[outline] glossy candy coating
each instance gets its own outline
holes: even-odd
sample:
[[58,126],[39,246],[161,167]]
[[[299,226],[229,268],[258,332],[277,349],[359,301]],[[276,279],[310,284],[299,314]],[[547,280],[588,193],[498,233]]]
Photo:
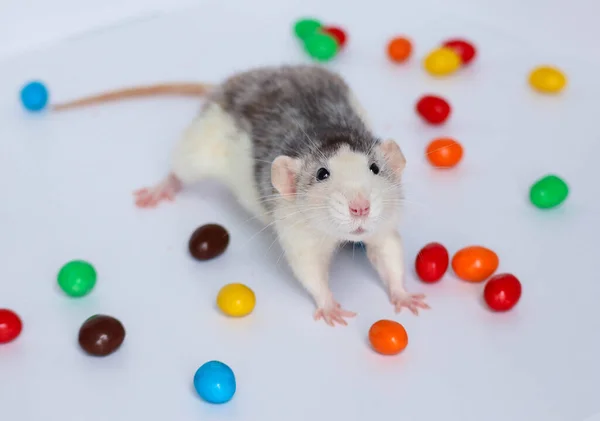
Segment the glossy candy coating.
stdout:
[[18,315],[11,310],[7,309],[0,309],[0,344],[5,344],[14,341],[20,334],[22,330],[22,322]]
[[561,92],[565,87],[567,83],[567,79],[563,72],[556,68],[551,66],[541,66],[534,69],[529,76],[529,83],[536,91],[544,93],[552,93],[552,94]]
[[432,165],[439,168],[450,168],[456,166],[461,160],[463,156],[463,147],[455,139],[443,137],[445,138],[437,138],[430,142],[426,149],[426,157],[430,163]]
[[20,96],[21,101],[23,106],[29,111],[34,112],[38,112],[42,110],[46,107],[48,100],[49,95],[47,89],[43,83],[39,81],[32,81],[27,84],[21,89]]
[[383,355],[394,355],[399,353],[406,348],[408,342],[408,338],[406,330],[400,323],[390,320],[379,320],[370,327],[369,334],[369,340],[374,350]]
[[438,282],[446,272],[449,266],[449,255],[447,250],[441,243],[433,242],[424,246],[419,252],[415,260],[415,269],[417,274],[422,281],[428,283]]
[[233,283],[224,286],[219,292],[217,296],[217,305],[225,314],[234,317],[242,317],[251,313],[255,307],[256,299],[254,292],[248,287],[239,283]]
[[330,35],[337,41],[338,47],[340,49],[341,49],[346,45],[347,39],[347,34],[342,28],[334,26],[327,26],[322,28],[322,31]]
[[459,69],[461,65],[461,61],[460,57],[453,49],[446,47],[441,47],[435,49],[428,54],[423,61],[423,65],[426,71],[435,76],[445,76],[453,73]]
[[332,35],[324,32],[317,32],[307,37],[304,41],[304,46],[307,53],[314,59],[320,61],[327,61],[335,57],[339,49],[338,43]]
[[294,33],[299,39],[304,40],[308,37],[317,32],[323,25],[319,20],[312,18],[302,18],[304,19],[297,20],[294,25]]
[[569,188],[565,181],[556,175],[550,174],[536,181],[530,188],[530,201],[537,207],[541,209],[547,209],[555,207],[565,201],[569,193]]
[[394,62],[399,63],[406,61],[411,56],[413,48],[411,42],[408,38],[402,37],[395,37],[388,42],[387,49],[387,54],[390,60]]
[[483,246],[469,246],[458,251],[452,258],[452,268],[457,277],[468,282],[481,282],[493,275],[499,265],[499,259],[495,252]]
[[188,249],[191,256],[198,260],[203,261],[213,259],[223,254],[229,245],[230,239],[228,231],[220,225],[216,224],[205,224],[196,229],[192,234],[188,243]]
[[443,98],[435,95],[425,95],[420,98],[416,104],[415,109],[421,118],[432,125],[438,125],[444,123],[448,118],[450,116],[451,110],[450,104]]
[[219,361],[209,361],[202,365],[195,373],[193,381],[194,387],[201,398],[207,402],[215,404],[222,404],[231,400],[237,389],[235,376],[231,368],[225,364]]
[[514,275],[506,273],[496,274],[489,279],[484,288],[484,298],[489,308],[495,311],[507,311],[513,308],[521,298],[522,291],[522,287],[520,282]]
[[88,355],[104,357],[111,354],[118,350],[124,341],[126,333],[124,328],[120,321],[110,316],[104,315],[94,315],[85,321],[80,329],[78,340],[81,347]]
[[443,43],[443,46],[454,50],[458,54],[461,59],[462,65],[467,65],[475,58],[476,54],[476,50],[474,46],[469,42],[465,40],[461,39],[451,39]]
[[97,273],[93,266],[88,262],[80,260],[73,260],[64,265],[60,270],[57,277],[57,280],[60,287],[66,294],[72,297],[81,297],[87,295],[95,286],[97,278]]

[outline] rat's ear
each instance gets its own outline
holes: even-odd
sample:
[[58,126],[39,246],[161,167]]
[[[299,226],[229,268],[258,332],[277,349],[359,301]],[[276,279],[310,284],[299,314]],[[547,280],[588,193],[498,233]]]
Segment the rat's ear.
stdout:
[[394,173],[395,175],[399,176],[405,168],[406,164],[406,160],[398,144],[392,139],[388,139],[381,144],[380,148],[383,153],[387,163]]
[[296,192],[296,177],[300,167],[300,161],[287,156],[278,156],[273,162],[271,168],[271,182],[273,186],[286,200],[293,200]]

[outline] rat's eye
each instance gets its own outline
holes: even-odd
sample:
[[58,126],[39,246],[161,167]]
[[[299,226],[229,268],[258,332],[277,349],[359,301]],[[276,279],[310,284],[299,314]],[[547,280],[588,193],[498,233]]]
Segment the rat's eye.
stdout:
[[378,166],[375,163],[370,166],[370,170],[376,175],[378,174],[380,170]]
[[320,168],[317,172],[316,178],[318,179],[316,180],[322,181],[328,178],[329,178],[330,174],[328,170],[324,168]]

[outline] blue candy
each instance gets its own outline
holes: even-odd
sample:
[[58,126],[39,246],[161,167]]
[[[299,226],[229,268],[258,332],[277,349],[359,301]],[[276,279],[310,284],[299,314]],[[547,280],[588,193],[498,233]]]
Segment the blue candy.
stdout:
[[201,398],[210,403],[219,404],[225,403],[231,400],[236,391],[236,382],[234,374],[230,367],[223,363],[218,361],[209,361],[201,366],[196,372],[194,376],[194,387]]
[[27,110],[35,112],[43,110],[46,106],[48,101],[48,91],[44,84],[38,81],[34,81],[29,83],[22,88],[20,95],[22,104]]

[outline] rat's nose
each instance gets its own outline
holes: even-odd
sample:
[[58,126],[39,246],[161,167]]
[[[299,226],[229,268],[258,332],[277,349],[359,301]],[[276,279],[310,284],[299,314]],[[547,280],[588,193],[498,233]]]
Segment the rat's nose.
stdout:
[[370,210],[370,203],[367,199],[363,198],[359,198],[352,200],[349,204],[349,211],[352,216],[363,217],[368,215]]

